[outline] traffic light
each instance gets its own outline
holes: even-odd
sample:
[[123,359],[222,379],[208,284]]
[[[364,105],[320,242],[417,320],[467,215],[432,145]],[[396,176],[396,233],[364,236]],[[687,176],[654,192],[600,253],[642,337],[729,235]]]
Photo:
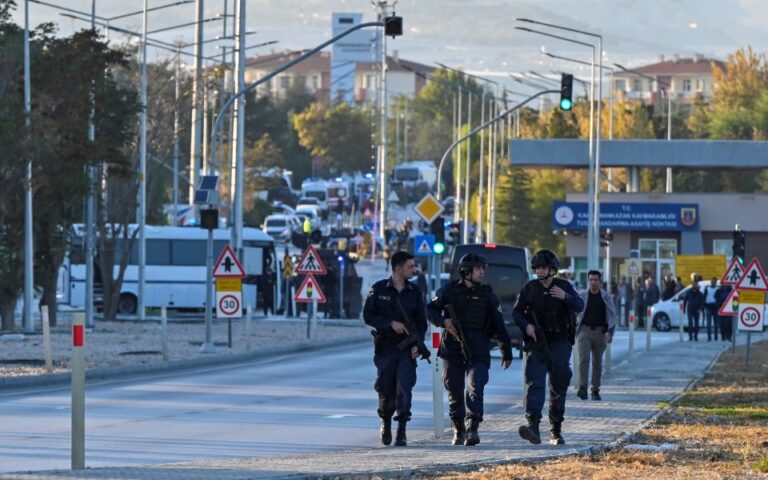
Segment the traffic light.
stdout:
[[741,229],[739,225],[736,225],[735,229],[732,233],[733,243],[732,248],[732,252],[733,256],[739,259],[740,263],[744,264],[745,257],[746,243],[746,233]]
[[430,233],[434,235],[435,241],[433,248],[433,253],[438,255],[442,254],[445,250],[445,228],[444,217],[440,216],[430,224]]
[[394,38],[403,35],[403,19],[399,16],[393,15],[387,17],[384,19],[385,27],[385,34]]
[[561,79],[561,91],[560,108],[565,111],[571,110],[573,106],[572,98],[573,82],[573,75],[563,73]]
[[458,222],[456,223],[452,223],[451,225],[449,234],[451,238],[451,243],[455,245],[460,242],[460,236],[462,229],[462,222]]
[[613,239],[613,234],[610,229],[607,229],[606,232],[600,234],[600,238],[601,240],[600,245],[603,247],[608,247]]

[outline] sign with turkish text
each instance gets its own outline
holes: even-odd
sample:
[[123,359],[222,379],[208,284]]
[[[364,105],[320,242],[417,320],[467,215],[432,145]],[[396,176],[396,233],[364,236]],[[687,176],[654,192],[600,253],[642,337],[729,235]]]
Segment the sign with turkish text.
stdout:
[[[615,231],[699,231],[700,227],[698,211],[700,207],[696,204],[636,203],[610,203],[600,202],[600,230],[609,228]],[[588,204],[584,202],[553,202],[553,210],[552,225],[555,230],[565,229],[570,230],[587,230],[589,224],[588,213]]]

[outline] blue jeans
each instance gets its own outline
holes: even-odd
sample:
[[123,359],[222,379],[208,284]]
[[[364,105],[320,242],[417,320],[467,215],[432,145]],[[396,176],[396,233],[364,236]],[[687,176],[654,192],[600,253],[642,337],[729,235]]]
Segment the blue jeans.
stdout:
[[707,304],[705,308],[705,313],[706,325],[708,340],[711,340],[712,334],[712,330],[714,330],[714,340],[718,340],[719,325],[718,316],[719,318],[717,306],[716,304]]
[[688,326],[689,340],[698,339],[700,312],[699,310],[692,311],[688,310],[687,314],[688,322]]
[[554,362],[554,375],[548,373],[545,356],[537,350],[526,353],[525,359],[524,376],[525,383],[524,390],[525,401],[524,406],[527,418],[540,419],[545,401],[545,386],[549,386],[549,417],[551,423],[558,423],[563,422],[567,389],[571,381],[572,373],[570,366],[570,360],[572,347],[566,339],[549,342],[550,349]]

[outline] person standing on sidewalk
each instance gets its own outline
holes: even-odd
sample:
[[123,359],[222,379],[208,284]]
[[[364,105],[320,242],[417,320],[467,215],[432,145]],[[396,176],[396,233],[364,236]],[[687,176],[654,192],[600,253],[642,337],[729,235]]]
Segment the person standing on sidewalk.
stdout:
[[[483,408],[484,388],[489,379],[491,338],[495,335],[501,343],[502,367],[505,371],[512,364],[511,342],[503,320],[501,307],[490,285],[482,285],[487,265],[485,257],[471,253],[463,256],[459,263],[459,273],[461,278],[442,287],[428,306],[429,321],[435,325],[444,329],[450,334],[442,336],[438,356],[444,360],[443,371],[443,382],[448,392],[449,410],[454,436],[451,444],[472,446],[480,443],[478,428],[483,419]],[[458,318],[452,318],[445,309],[451,305]]]
[[710,285],[706,286],[703,293],[705,300],[705,317],[708,341],[712,341],[712,334],[714,330],[714,340],[718,341],[719,325],[718,313],[719,309],[716,297],[717,285],[717,278],[713,277],[711,280]]
[[[374,283],[370,290],[363,309],[364,322],[375,329],[374,335],[374,363],[377,369],[377,378],[374,386],[379,398],[378,414],[381,419],[380,439],[384,445],[390,445],[392,441],[391,422],[394,416],[398,423],[395,446],[407,446],[406,424],[411,417],[412,390],[416,382],[416,359],[419,355],[418,347],[414,346],[400,350],[397,345],[411,333],[415,334],[419,339],[423,339],[427,329],[426,312],[423,296],[418,286],[409,281],[415,275],[415,257],[408,252],[398,251],[391,258],[392,277]],[[397,300],[401,303],[409,319],[401,318],[396,305]]]
[[607,344],[612,342],[617,317],[613,300],[611,294],[601,287],[601,272],[592,269],[588,274],[588,289],[583,291],[579,294],[587,308],[577,316],[577,335],[576,344],[579,356],[579,385],[577,396],[583,400],[587,400],[587,389],[590,360],[590,354],[592,359],[592,389],[591,396],[592,400],[601,400],[599,392],[601,384],[603,354]]
[[683,305],[683,309],[687,312],[689,339],[689,341],[698,341],[699,323],[701,312],[705,306],[705,300],[698,283],[695,280],[692,284],[691,289],[686,293]]
[[731,316],[721,315],[719,314],[720,310],[727,299],[731,291],[731,286],[721,285],[717,289],[715,294],[716,300],[716,311],[720,328],[722,341],[731,341],[733,323]]
[[638,278],[634,296],[633,307],[635,315],[636,326],[643,324],[644,319],[646,311],[645,310],[646,307],[645,302],[645,286],[644,282],[642,278]]
[[527,424],[519,428],[519,435],[533,444],[541,444],[539,428],[544,402],[548,373],[549,399],[550,443],[556,445],[564,444],[561,429],[564,418],[566,396],[572,373],[569,363],[575,338],[575,314],[584,310],[584,303],[569,282],[554,277],[559,269],[559,262],[555,254],[548,250],[540,250],[532,257],[531,266],[538,278],[528,282],[520,292],[513,310],[513,319],[524,334],[525,349],[524,384],[524,402]]

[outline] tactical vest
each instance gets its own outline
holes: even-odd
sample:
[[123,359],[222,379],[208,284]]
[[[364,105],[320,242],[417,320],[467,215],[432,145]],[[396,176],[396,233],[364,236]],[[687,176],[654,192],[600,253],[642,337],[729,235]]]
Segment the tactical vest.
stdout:
[[468,329],[477,330],[486,330],[489,314],[486,296],[482,289],[471,289],[464,286],[460,286],[455,289],[455,296],[456,311],[463,326]]
[[[549,295],[548,290],[538,280],[531,283],[531,296],[529,300],[536,313],[539,323],[546,333],[548,337],[563,336],[567,334],[569,315],[565,302]],[[549,288],[556,286],[558,284],[553,281]]]

